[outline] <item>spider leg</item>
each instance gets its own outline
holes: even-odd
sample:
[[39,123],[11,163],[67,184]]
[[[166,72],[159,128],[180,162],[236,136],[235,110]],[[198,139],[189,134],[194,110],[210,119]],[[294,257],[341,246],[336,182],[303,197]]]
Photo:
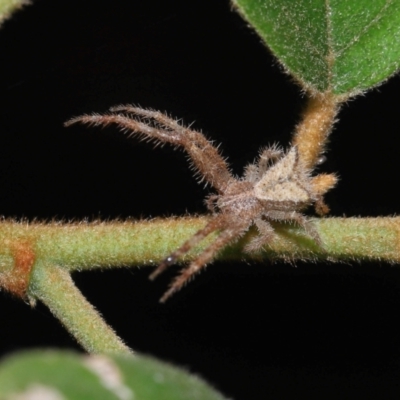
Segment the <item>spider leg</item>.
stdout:
[[104,115],[95,114],[91,115],[84,115],[71,119],[64,124],[66,127],[76,123],[81,123],[93,126],[106,126],[114,124],[116,125],[124,131],[131,131],[131,134],[137,134],[144,138],[156,139],[162,142],[167,142],[173,144],[179,145],[179,139],[172,135],[169,131],[153,127],[152,126],[137,120],[132,119],[126,116],[119,114],[106,114]]
[[189,155],[195,166],[203,177],[219,191],[223,191],[229,181],[233,179],[226,162],[219,153],[217,148],[200,133],[180,125],[177,121],[158,111],[148,110],[127,105],[123,106],[111,107],[111,111],[116,112],[123,111],[152,120],[159,124],[162,128],[166,128],[180,137],[179,145],[183,147]]
[[212,232],[222,228],[225,224],[226,216],[220,214],[207,223],[205,227],[200,230],[189,239],[179,248],[163,260],[155,271],[150,275],[149,279],[154,280],[158,276],[170,266],[176,263],[178,259],[189,251],[195,246],[202,240]]
[[219,197],[218,195],[213,194],[206,197],[205,203],[208,209],[209,210],[214,214],[216,214],[218,209],[217,205],[216,203]]
[[274,220],[278,220],[294,221],[304,228],[305,232],[320,246],[323,247],[323,244],[319,234],[312,222],[308,220],[305,216],[300,213],[291,211],[271,211],[263,214],[267,217]]
[[245,246],[244,251],[248,253],[257,252],[255,251],[260,251],[265,244],[272,240],[275,235],[274,230],[271,225],[271,224],[266,221],[262,220],[261,218],[257,218],[254,222],[260,234],[251,239],[251,241]]
[[181,125],[179,123],[158,111],[146,110],[132,106],[119,106],[111,109],[112,112],[127,112],[135,115],[140,118],[144,118],[150,120],[148,123],[139,121],[122,114],[90,115],[86,115],[72,119],[64,125],[68,126],[78,122],[99,126],[106,126],[111,124],[115,124],[123,130],[127,130],[145,137],[183,147],[190,157],[195,167],[201,175],[213,186],[222,193],[229,183],[234,179],[229,170],[228,164],[219,153],[217,148],[199,132],[192,130]]
[[283,154],[283,150],[276,145],[265,148],[260,153],[257,163],[247,165],[244,170],[243,179],[248,182],[257,183],[262,176],[270,167],[270,161],[275,162],[282,158]]
[[182,270],[181,274],[177,276],[169,288],[160,299],[160,302],[164,302],[177,291],[181,289],[184,284],[195,274],[201,270],[209,261],[213,259],[217,252],[245,232],[248,227],[248,224],[238,223],[236,225],[222,232],[212,244],[208,247],[186,268]]
[[243,176],[243,180],[247,181],[248,182],[255,183],[259,180],[260,176],[260,172],[258,166],[259,165],[252,164],[248,164],[245,168]]
[[153,110],[143,109],[139,107],[135,107],[130,105],[121,105],[119,106],[111,107],[110,110],[112,112],[124,112],[136,115],[137,116],[151,120],[152,120],[159,124],[162,129],[179,130],[186,129],[181,125],[177,121],[158,111]]
[[314,206],[317,214],[321,216],[325,215],[329,212],[329,208],[324,201],[323,196],[326,192],[335,186],[339,178],[334,174],[320,174],[311,178],[311,186],[316,198]]
[[318,196],[314,204],[314,207],[316,212],[319,216],[323,216],[329,213],[330,212],[330,208],[329,207],[325,202],[323,198],[323,196]]
[[259,171],[260,175],[264,173],[268,170],[270,166],[270,162],[277,162],[283,155],[283,150],[276,144],[271,147],[264,148],[260,154],[259,159],[257,164]]

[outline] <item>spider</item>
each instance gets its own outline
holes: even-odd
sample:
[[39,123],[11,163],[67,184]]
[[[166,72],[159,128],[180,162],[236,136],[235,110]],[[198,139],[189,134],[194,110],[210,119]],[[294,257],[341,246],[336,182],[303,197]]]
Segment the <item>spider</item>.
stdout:
[[190,263],[175,279],[159,301],[164,302],[215,257],[222,248],[240,238],[254,224],[260,233],[246,245],[245,251],[250,252],[258,251],[273,240],[275,233],[270,221],[293,221],[303,227],[305,231],[318,245],[322,245],[321,239],[312,222],[300,212],[313,203],[318,214],[324,214],[329,211],[323,200],[323,195],[336,184],[336,176],[332,174],[322,174],[312,177],[311,171],[304,167],[296,146],[290,147],[286,152],[276,145],[262,149],[256,162],[247,166],[242,177],[238,178],[232,175],[226,162],[217,149],[203,134],[183,126],[173,119],[160,112],[127,105],[110,108],[110,113],[102,115],[85,115],[74,118],[67,122],[66,126],[78,123],[100,126],[115,124],[124,131],[139,135],[144,139],[152,139],[159,143],[170,143],[176,146],[181,146],[188,154],[199,175],[214,187],[217,192],[206,199],[207,208],[212,212],[212,217],[206,225],[161,262],[157,269],[150,276],[151,281],[213,232],[220,232],[215,240]]

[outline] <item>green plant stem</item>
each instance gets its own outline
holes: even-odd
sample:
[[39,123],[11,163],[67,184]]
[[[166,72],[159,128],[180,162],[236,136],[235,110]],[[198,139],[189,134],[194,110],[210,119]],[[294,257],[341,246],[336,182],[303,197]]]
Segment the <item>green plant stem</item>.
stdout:
[[[29,244],[35,255],[35,259],[52,264],[69,271],[100,268],[142,265],[155,265],[207,223],[209,217],[185,217],[133,222],[102,222],[69,224],[51,223],[47,224],[6,221],[0,222],[0,273],[9,273],[14,266],[13,251],[17,243]],[[329,218],[312,220],[320,234],[324,247],[319,247],[304,232],[302,228],[289,224],[274,224],[277,234],[276,239],[267,245],[262,253],[254,254],[246,254],[242,252],[243,245],[257,232],[253,229],[237,243],[225,249],[220,255],[219,259],[260,259],[281,258],[294,260],[301,259],[340,261],[363,260],[383,260],[394,263],[400,261],[400,217],[381,217],[379,218]],[[201,251],[215,236],[211,236],[185,257],[183,261],[188,261]]]
[[[83,223],[71,224],[51,223],[47,224],[4,221],[0,222],[0,280],[6,289],[19,288],[14,294],[25,295],[32,300],[40,299],[89,353],[130,353],[131,351],[105,322],[100,315],[75,286],[70,276],[70,271],[95,268],[157,263],[207,223],[208,217],[188,217],[136,222]],[[400,218],[329,218],[312,220],[321,237],[323,247],[317,245],[299,226],[275,223],[276,238],[259,253],[247,254],[243,252],[243,247],[256,232],[253,228],[239,242],[227,247],[219,255],[220,259],[246,259],[262,261],[266,259],[303,260],[329,260],[334,262],[357,260],[382,260],[393,263],[400,261]],[[214,238],[211,234],[208,239],[186,256],[185,262],[190,260]],[[13,284],[13,279],[18,283],[26,284],[26,288]],[[17,277],[18,273],[22,274],[22,280]]]
[[28,295],[32,298],[41,300],[50,310],[63,324],[88,353],[103,353],[126,354],[132,352],[106,323],[95,309],[84,297],[74,284],[68,272],[61,269],[56,266],[38,261],[35,265],[31,276],[31,280]]
[[317,246],[298,228],[291,226],[278,227],[279,238],[265,254],[282,258],[310,260],[326,260],[336,262],[343,262],[369,260],[379,260],[397,264],[400,260],[400,217],[379,217],[377,218],[331,218],[315,219],[314,223],[321,237],[323,248]]

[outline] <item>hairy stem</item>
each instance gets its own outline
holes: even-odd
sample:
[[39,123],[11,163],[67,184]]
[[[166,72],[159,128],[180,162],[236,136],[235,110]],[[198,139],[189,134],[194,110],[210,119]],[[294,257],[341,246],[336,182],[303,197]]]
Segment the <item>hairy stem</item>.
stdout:
[[326,218],[313,220],[323,242],[323,248],[317,246],[300,229],[289,225],[277,226],[279,237],[266,253],[266,257],[270,255],[280,258],[288,258],[292,260],[300,259],[305,260],[328,260],[334,262],[343,262],[369,260],[378,260],[393,263],[400,263],[400,217],[380,217],[376,218]]
[[[28,285],[21,297],[27,296],[32,300],[40,299],[89,353],[130,353],[131,351],[105,322],[94,308],[83,296],[74,284],[69,271],[102,267],[114,267],[123,265],[152,264],[159,262],[207,223],[208,217],[186,217],[137,222],[82,223],[76,224],[31,224],[9,221],[0,222],[0,281],[5,289],[12,290],[15,285],[7,286],[7,282],[13,282],[13,274],[21,273],[23,280],[15,276],[15,281]],[[311,220],[320,235],[323,247],[316,244],[300,227],[291,224],[273,223],[277,236],[258,253],[246,254],[242,249],[257,232],[254,227],[240,241],[224,249],[217,258],[240,260],[244,258],[261,261],[266,259],[301,260],[344,262],[367,260],[379,260],[395,263],[400,262],[400,217],[375,218],[331,218]],[[215,238],[214,233],[186,256],[184,261],[191,260]],[[20,290],[13,293],[21,296]]]
[[105,322],[100,315],[90,303],[84,297],[74,284],[68,272],[48,263],[47,264],[40,261],[35,265],[31,278],[31,282],[28,295],[32,298],[41,300],[62,323],[88,353],[106,353],[129,354],[131,351]]
[[324,151],[327,140],[335,122],[336,116],[339,110],[340,98],[329,93],[317,94],[309,98],[308,103],[303,113],[301,121],[296,128],[292,144],[297,146],[300,157],[307,168],[313,169],[320,156]]
[[[134,265],[156,265],[200,229],[204,227],[209,219],[204,217],[194,217],[172,218],[133,222],[103,222],[68,224],[58,224],[23,223],[10,221],[0,222],[0,274],[9,274],[13,270],[15,261],[14,257],[16,244],[29,246],[29,250],[34,252],[36,262],[40,261],[48,263],[69,271],[100,268],[107,268]],[[400,261],[400,217],[382,217],[378,218],[336,218],[312,219],[325,247],[319,247],[305,233],[301,228],[291,224],[274,223],[277,234],[275,239],[267,245],[261,254],[246,254],[242,252],[244,246],[256,232],[254,228],[237,243],[225,249],[220,255],[219,259],[267,259],[271,257],[297,259],[328,259],[332,261],[372,259],[394,262]],[[215,238],[214,233],[186,256],[183,261],[190,261]]]
[[70,271],[77,270],[147,264],[156,265],[167,255],[181,245],[184,241],[207,223],[208,217],[187,217],[185,218],[175,218],[120,222],[118,221],[84,223],[32,223],[9,221],[0,221],[0,273],[9,273],[14,269],[15,257],[15,248],[21,249],[24,244],[34,252],[36,260],[45,260]]

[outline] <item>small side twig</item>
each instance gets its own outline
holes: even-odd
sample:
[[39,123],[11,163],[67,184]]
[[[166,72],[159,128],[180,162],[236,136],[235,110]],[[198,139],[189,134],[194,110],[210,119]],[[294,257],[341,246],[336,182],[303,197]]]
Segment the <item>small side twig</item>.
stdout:
[[85,298],[74,284],[68,272],[58,267],[48,263],[38,262],[35,266],[31,279],[29,296],[42,301],[82,346],[88,353],[104,353],[131,354],[132,352],[106,323],[94,307]]

